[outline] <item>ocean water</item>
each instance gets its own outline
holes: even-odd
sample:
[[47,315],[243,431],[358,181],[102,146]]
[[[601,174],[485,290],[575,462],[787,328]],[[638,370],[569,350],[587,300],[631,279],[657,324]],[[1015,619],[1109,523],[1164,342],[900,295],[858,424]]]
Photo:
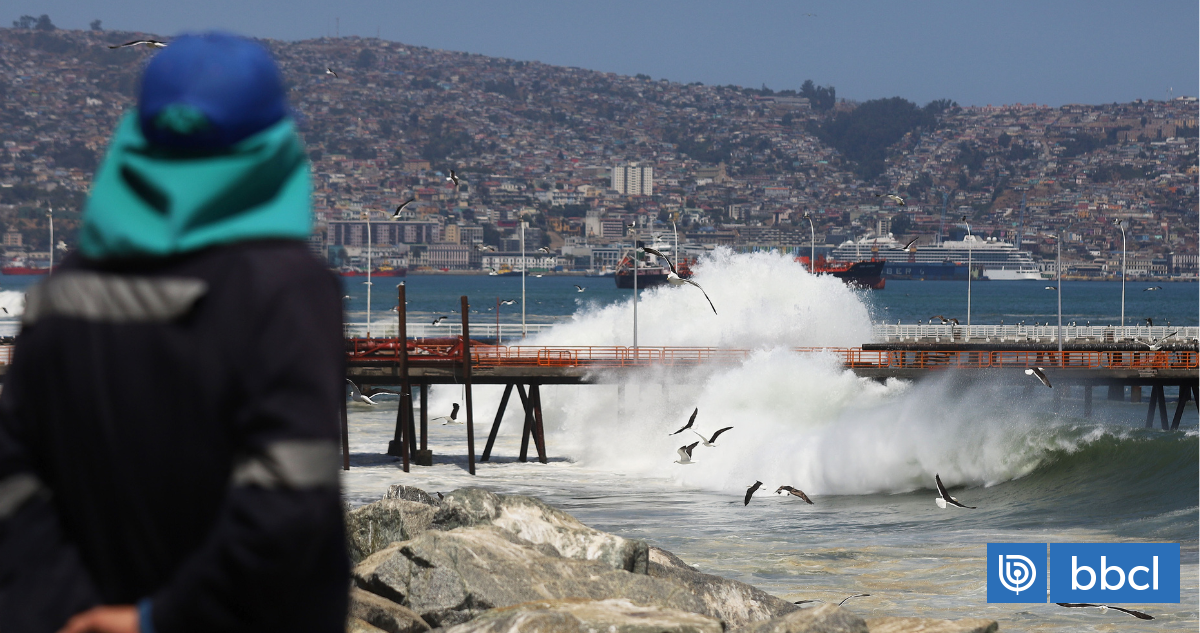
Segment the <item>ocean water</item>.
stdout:
[[[813,277],[787,259],[767,253],[741,255],[719,252],[696,268],[696,278],[716,305],[716,315],[695,287],[643,290],[638,309],[640,345],[721,346],[755,350],[744,362],[670,372],[648,369],[629,377],[622,405],[615,384],[543,387],[549,464],[517,462],[521,415],[515,397],[506,412],[491,462],[478,464],[476,477],[468,475],[464,425],[430,426],[434,465],[402,473],[397,459],[384,454],[396,423],[396,400],[349,405],[351,468],[342,478],[344,494],[354,506],[376,500],[395,482],[443,492],[469,485],[544,498],[594,527],[664,547],[705,571],[748,582],[782,598],[838,600],[853,593],[871,593],[846,604],[862,616],[906,615],[948,618],[979,616],[1000,620],[1002,631],[1195,631],[1200,624],[1197,532],[1200,528],[1200,420],[1191,403],[1179,431],[1143,430],[1146,403],[1108,402],[1098,392],[1092,418],[1084,418],[1081,391],[1051,393],[1016,371],[975,376],[947,375],[917,383],[862,380],[821,354],[794,354],[793,347],[854,345],[868,340],[872,321],[911,322],[938,314],[966,319],[966,282],[889,281],[886,291],[855,291],[830,278]],[[1068,610],[1052,605],[986,604],[986,543],[991,542],[1120,542],[1180,542],[1183,552],[1182,603],[1134,606],[1158,618],[1148,623],[1114,612]],[[556,324],[529,343],[561,345],[628,345],[632,343],[631,290],[617,290],[612,279],[551,275],[527,278],[527,322]],[[473,319],[494,322],[496,301],[520,297],[519,277],[415,275],[405,278],[410,318],[458,317],[460,295],[469,296]],[[1037,282],[979,282],[971,285],[973,323],[1047,322],[1056,318],[1056,294]],[[1155,292],[1131,282],[1126,285],[1126,321],[1197,325],[1198,284],[1164,283]],[[1066,282],[1063,286],[1064,322],[1116,323],[1120,312],[1120,282]],[[0,276],[0,327],[15,330],[24,289],[37,278]],[[732,425],[713,448],[696,447],[694,465],[675,465],[677,447],[698,439],[689,432],[671,436],[695,409],[697,430],[707,433]],[[475,447],[481,453],[501,396],[501,387],[474,388]],[[395,278],[375,278],[372,295],[373,320],[395,319]],[[344,278],[348,322],[366,317],[365,279]],[[464,403],[462,386],[433,387],[429,416],[448,415],[452,402]],[[974,510],[939,509],[933,502],[935,472]],[[788,484],[808,492],[815,506],[773,491]],[[501,306],[500,320],[519,323],[519,306]],[[757,480],[765,485],[743,506],[745,489]]]
[[[837,600],[854,593],[871,593],[846,604],[862,616],[990,617],[1006,631],[1194,631],[1200,623],[1197,535],[1200,524],[1200,442],[1196,409],[1191,404],[1179,431],[1143,430],[1146,403],[1108,402],[1098,393],[1092,418],[1083,417],[1082,390],[1055,394],[1017,371],[969,376],[951,374],[920,382],[861,380],[824,355],[794,353],[790,347],[861,344],[880,313],[950,316],[964,282],[891,282],[884,292],[853,291],[835,280],[810,276],[794,263],[776,255],[719,253],[701,264],[695,278],[712,298],[719,314],[713,314],[698,289],[661,287],[644,292],[637,311],[642,345],[721,346],[755,349],[744,362],[671,371],[648,369],[628,377],[622,404],[614,384],[543,387],[549,464],[518,462],[520,406],[510,403],[491,462],[479,464],[475,478],[466,473],[466,427],[435,425],[429,431],[436,464],[404,474],[384,451],[395,427],[396,404],[350,405],[352,469],[342,478],[346,496],[354,505],[376,500],[392,482],[444,492],[467,485],[542,497],[595,527],[665,547],[705,571],[749,582],[783,598]],[[1181,542],[1184,560],[1181,604],[1134,605],[1158,618],[1148,623],[1114,612],[1066,610],[1053,605],[986,604],[986,543],[991,542],[1118,542]],[[629,291],[617,291],[609,278],[547,277],[526,280],[534,316],[559,325],[532,338],[531,345],[628,345],[633,337]],[[416,276],[407,279],[410,312],[451,314],[466,293],[475,309],[519,294],[519,278]],[[1037,282],[981,282],[973,290],[973,322],[1048,319],[1056,305]],[[1127,312],[1185,324],[1196,324],[1197,285],[1162,284],[1163,290],[1137,294],[1127,286]],[[1069,304],[1074,319],[1115,322],[1120,309],[1118,284],[1077,284]],[[697,408],[696,429],[705,434],[732,425],[713,448],[696,447],[694,465],[675,465],[677,447],[698,439],[689,432],[671,436]],[[500,387],[475,387],[476,452],[481,452],[502,393]],[[429,416],[445,415],[464,396],[461,385],[432,388]],[[935,472],[974,510],[939,509],[933,502]],[[773,491],[788,484],[808,492],[815,506]],[[742,505],[746,488],[757,480],[764,484],[748,505]],[[350,312],[363,300],[351,290]]]

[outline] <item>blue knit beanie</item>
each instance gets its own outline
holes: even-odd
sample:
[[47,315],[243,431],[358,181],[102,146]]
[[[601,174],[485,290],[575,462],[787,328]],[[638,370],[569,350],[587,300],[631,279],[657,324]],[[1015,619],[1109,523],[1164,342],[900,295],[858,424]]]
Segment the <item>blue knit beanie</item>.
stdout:
[[173,149],[207,151],[224,149],[275,124],[287,115],[286,99],[281,75],[270,53],[258,43],[226,33],[212,32],[178,37],[150,61],[144,73],[139,100],[138,117],[143,136],[154,145]]

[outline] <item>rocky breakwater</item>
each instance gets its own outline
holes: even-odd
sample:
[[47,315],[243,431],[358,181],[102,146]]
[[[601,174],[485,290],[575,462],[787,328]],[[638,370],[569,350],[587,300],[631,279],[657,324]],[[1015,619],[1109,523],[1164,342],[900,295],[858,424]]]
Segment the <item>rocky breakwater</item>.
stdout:
[[911,618],[864,620],[845,609],[827,605],[804,610],[749,585],[696,571],[670,552],[590,528],[568,514],[531,497],[495,494],[479,488],[459,489],[438,499],[412,487],[393,486],[383,500],[347,512],[348,547],[355,564],[348,631],[403,633],[442,630],[455,633],[535,631],[607,631],[623,633],[744,631],[758,633],[828,632],[833,633],[986,633],[998,630],[995,622],[977,619],[952,621]]

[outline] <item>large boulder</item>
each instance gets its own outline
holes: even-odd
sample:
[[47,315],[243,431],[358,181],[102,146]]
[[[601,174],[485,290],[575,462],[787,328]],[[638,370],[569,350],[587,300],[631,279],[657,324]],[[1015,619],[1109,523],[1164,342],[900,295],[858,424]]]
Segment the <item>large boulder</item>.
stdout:
[[761,622],[755,623],[743,628],[736,629],[736,633],[876,633],[869,630],[866,621],[850,612],[832,604],[822,604],[817,607],[795,611],[786,615]]
[[433,506],[403,499],[384,499],[347,512],[346,520],[347,545],[352,563],[356,564],[370,555],[394,542],[412,539],[430,528],[437,509]]
[[1000,627],[996,621],[980,618],[970,618],[955,620],[949,620],[909,617],[884,617],[865,620],[871,633],[996,633]]
[[486,610],[530,601],[581,598],[596,600],[625,599],[637,605],[660,607],[705,614],[706,606],[683,586],[673,581],[614,569],[606,563],[563,558],[548,544],[532,544],[495,525],[445,531],[429,530],[409,541],[395,543],[367,558],[354,569],[354,578],[358,586],[409,608],[434,627],[452,626],[470,620]]
[[346,633],[386,633],[386,632],[358,618],[350,617],[347,622],[346,629]]
[[385,494],[384,499],[402,499],[434,506],[438,506],[441,501],[420,488],[398,484],[392,484]]
[[418,615],[407,608],[377,595],[355,587],[351,589],[349,615],[387,633],[421,633],[431,628]]
[[627,600],[614,599],[597,601],[574,599],[529,602],[485,612],[473,620],[450,628],[445,633],[507,633],[515,631],[557,633],[594,633],[600,631],[607,633],[721,633],[725,630],[720,621],[700,615],[666,608],[639,606]]
[[568,514],[532,497],[517,495],[498,495],[480,488],[464,488],[446,494],[434,519],[437,529],[449,529],[482,525],[496,525],[532,543],[551,545],[566,558],[603,562],[615,569],[621,569],[635,573],[646,573],[648,558],[648,546],[644,541],[627,539],[590,528]]
[[652,548],[647,572],[651,577],[668,579],[683,585],[706,606],[703,613],[722,620],[730,627],[741,627],[757,621],[767,620],[799,610],[796,605],[771,595],[749,584],[697,571],[669,552],[656,548]]

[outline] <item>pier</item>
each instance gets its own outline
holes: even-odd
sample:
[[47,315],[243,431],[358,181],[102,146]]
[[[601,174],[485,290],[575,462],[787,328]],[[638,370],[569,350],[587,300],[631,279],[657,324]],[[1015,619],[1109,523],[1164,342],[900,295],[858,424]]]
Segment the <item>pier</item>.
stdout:
[[[1049,336],[1050,326],[882,326],[897,329],[877,338],[886,341],[855,347],[796,347],[794,353],[832,357],[858,376],[883,381],[889,378],[919,380],[953,371],[978,379],[994,379],[1035,367],[1043,367],[1054,385],[1056,401],[1070,388],[1083,388],[1085,416],[1091,416],[1093,392],[1105,388],[1107,400],[1124,400],[1127,387],[1132,402],[1140,402],[1143,388],[1150,389],[1145,426],[1151,428],[1157,411],[1162,430],[1178,429],[1188,402],[1199,403],[1200,357],[1195,337],[1197,328],[1151,328],[1079,327],[1060,345]],[[394,338],[346,338],[347,375],[368,395],[379,389],[399,389],[401,396],[394,439],[387,453],[401,457],[405,472],[412,464],[431,465],[432,456],[427,447],[427,397],[430,384],[458,384],[464,387],[469,472],[475,474],[475,415],[471,395],[472,385],[506,385],[479,462],[487,462],[514,392],[520,403],[523,428],[519,460],[526,461],[531,443],[540,462],[547,462],[540,389],[542,385],[615,384],[620,392],[637,371],[649,368],[687,369],[710,365],[735,365],[748,359],[754,350],[706,347],[540,346],[492,344],[472,339],[467,298],[462,296],[462,318],[457,337],[409,338],[402,314]],[[1166,387],[1179,387],[1174,414],[1168,422]],[[344,467],[349,469],[348,430],[343,408]],[[418,390],[421,407],[417,421],[412,390]],[[400,287],[399,306],[405,305],[404,288]],[[1032,391],[1036,381],[1028,379],[1025,388]]]

